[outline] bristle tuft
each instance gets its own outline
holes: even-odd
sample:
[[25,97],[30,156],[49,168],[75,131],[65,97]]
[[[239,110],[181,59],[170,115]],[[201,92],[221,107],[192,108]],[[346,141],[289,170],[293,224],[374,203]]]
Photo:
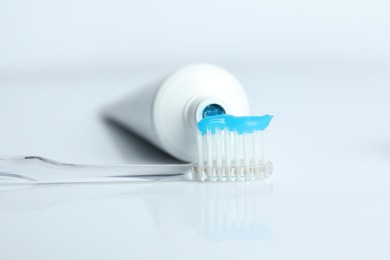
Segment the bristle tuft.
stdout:
[[208,131],[203,135],[199,130],[197,135],[198,145],[198,164],[194,166],[193,175],[194,180],[203,181],[253,181],[267,179],[272,173],[272,163],[266,160],[265,147],[265,131],[254,131],[250,133],[240,133],[226,129],[218,129],[214,132]]

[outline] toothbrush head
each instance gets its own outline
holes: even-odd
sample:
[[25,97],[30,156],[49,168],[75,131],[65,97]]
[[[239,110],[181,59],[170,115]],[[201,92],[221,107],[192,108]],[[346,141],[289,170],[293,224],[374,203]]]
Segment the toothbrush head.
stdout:
[[267,160],[266,149],[266,129],[272,119],[272,115],[256,116],[251,116],[235,117],[227,114],[206,117],[199,121],[198,126],[197,140],[198,146],[198,163],[193,166],[193,179],[199,181],[253,181],[266,179],[272,172],[272,163]]

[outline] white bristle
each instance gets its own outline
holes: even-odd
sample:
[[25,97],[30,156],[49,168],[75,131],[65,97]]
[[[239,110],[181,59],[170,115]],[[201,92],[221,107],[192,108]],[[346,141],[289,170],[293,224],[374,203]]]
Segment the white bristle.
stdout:
[[194,179],[202,181],[237,181],[258,180],[266,178],[271,173],[272,167],[271,163],[267,161],[266,155],[265,136],[265,131],[255,131],[251,133],[240,133],[236,131],[232,132],[227,129],[217,129],[213,132],[209,131],[204,135],[199,131],[197,135],[198,149],[198,163],[194,170]]
[[197,134],[198,153],[198,168],[196,173],[198,178],[196,179],[201,180],[203,180],[203,168],[204,162],[203,155],[204,151],[203,146],[203,140],[202,135],[199,131]]
[[240,146],[241,141],[240,139],[241,136],[236,132],[233,133],[234,152],[234,174],[238,180],[240,177],[240,170],[239,168],[241,163],[240,160],[240,150],[241,144]]
[[231,134],[226,128],[224,131],[224,143],[225,161],[226,168],[225,170],[225,174],[227,178],[230,178],[232,174],[231,167],[231,149],[232,143],[231,138]]
[[209,130],[206,135],[207,145],[206,156],[207,154],[207,159],[206,163],[207,167],[206,171],[206,175],[208,178],[212,177],[213,171],[213,159],[214,161],[213,154],[213,136],[211,132]]
[[[258,165],[260,164],[260,160],[261,156],[260,152],[262,148],[262,132],[258,131],[255,131],[253,136],[254,140],[253,151],[253,165],[257,166]],[[257,167],[256,166],[255,174],[256,176],[260,176],[261,172],[259,168]]]
[[244,171],[245,177],[250,177],[247,175],[249,175],[250,157],[249,153],[250,143],[250,138],[249,134],[245,133],[242,138],[243,140],[243,145],[242,149],[243,151],[244,163],[243,168],[244,166]]
[[214,136],[215,138],[215,146],[216,168],[216,172],[217,178],[221,178],[222,176],[222,172],[221,174],[222,168],[222,158],[223,154],[222,139],[222,131],[223,130],[217,129]]
[[252,164],[255,165],[257,165],[259,160],[259,150],[261,143],[260,145],[259,138],[259,131],[255,131],[253,134],[253,147],[252,145],[253,151],[253,160]]

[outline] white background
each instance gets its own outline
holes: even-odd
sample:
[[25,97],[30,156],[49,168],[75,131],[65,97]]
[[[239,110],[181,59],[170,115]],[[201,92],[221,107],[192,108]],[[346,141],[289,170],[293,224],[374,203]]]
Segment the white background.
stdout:
[[132,135],[104,121],[100,113],[107,105],[188,63],[211,62],[225,67],[241,81],[248,94],[253,114],[275,114],[270,130],[269,150],[275,169],[268,183],[227,185],[188,183],[167,183],[17,187],[0,187],[0,259],[201,259],[213,258],[238,259],[389,259],[390,220],[390,125],[389,121],[390,73],[390,5],[385,1],[238,1],[180,1],[47,1],[32,1],[1,1],[0,9],[0,155],[34,154],[66,162],[85,163],[108,163],[171,162],[175,161]]

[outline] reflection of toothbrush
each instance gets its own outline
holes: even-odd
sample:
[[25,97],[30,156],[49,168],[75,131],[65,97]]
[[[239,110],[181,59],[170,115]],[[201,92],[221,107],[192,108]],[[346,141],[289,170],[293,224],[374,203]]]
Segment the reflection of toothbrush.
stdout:
[[100,166],[72,164],[65,164],[34,156],[16,157],[6,157],[0,158],[0,181],[17,179],[35,183],[62,183],[127,181],[160,180],[187,180],[210,181],[241,181],[265,179],[272,171],[271,163],[266,160],[264,148],[264,131],[273,116],[251,117],[234,117],[226,115],[205,117],[198,124],[198,148],[199,160],[197,164],[158,165],[134,165]]

